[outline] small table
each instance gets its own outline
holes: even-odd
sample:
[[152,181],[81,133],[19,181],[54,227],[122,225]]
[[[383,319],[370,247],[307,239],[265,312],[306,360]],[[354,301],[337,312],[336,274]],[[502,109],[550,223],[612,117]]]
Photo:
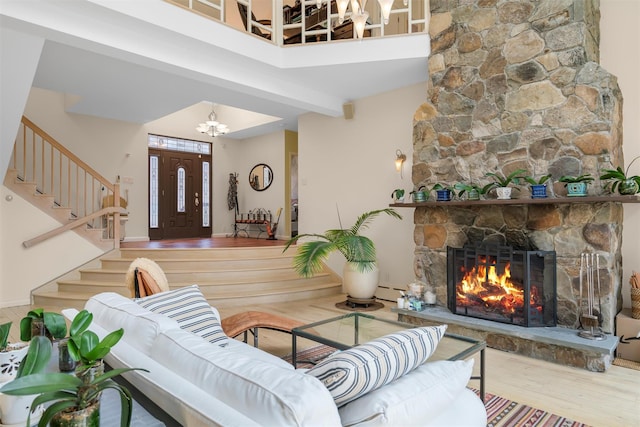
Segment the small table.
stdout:
[[[359,312],[355,312],[298,327],[292,329],[292,365],[297,368],[297,351],[298,339],[303,338],[341,350],[345,350],[391,333],[406,329],[414,328],[417,326],[401,322],[383,319]],[[484,403],[485,393],[485,356],[486,342],[459,335],[446,333],[439,343],[434,353],[430,356],[429,361],[444,360],[454,361],[468,358],[479,352],[480,356],[480,375],[471,377],[471,380],[480,380],[480,398]]]

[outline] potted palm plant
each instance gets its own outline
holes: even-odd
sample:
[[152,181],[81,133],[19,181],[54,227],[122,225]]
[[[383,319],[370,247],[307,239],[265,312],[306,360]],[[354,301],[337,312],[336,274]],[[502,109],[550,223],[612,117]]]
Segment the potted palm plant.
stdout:
[[497,198],[500,199],[510,199],[511,197],[512,187],[509,187],[512,183],[517,186],[520,183],[521,175],[527,171],[523,169],[517,169],[507,175],[492,172],[486,173],[486,176],[491,178],[495,181],[484,186],[483,189],[484,193],[488,193],[491,189],[496,188]]
[[26,316],[20,320],[20,339],[23,341],[30,341],[33,336],[44,335],[50,338],[60,339],[65,337],[67,333],[67,326],[64,317],[59,313],[45,311],[41,307],[28,312]]
[[[121,410],[121,427],[130,425],[132,410],[132,397],[127,388],[115,382],[113,377],[138,368],[113,369],[105,373],[100,369],[94,370],[96,363],[102,366],[102,359],[120,339],[124,333],[122,329],[109,333],[101,341],[95,333],[87,329],[92,320],[92,314],[84,310],[74,317],[70,327],[69,351],[80,363],[75,376],[62,373],[40,373],[17,378],[0,388],[1,393],[19,396],[37,394],[31,406],[32,411],[43,403],[49,405],[40,418],[38,426],[65,427],[99,427],[100,393],[106,389],[115,389],[120,394]],[[38,358],[45,356],[38,354]]]
[[590,174],[583,174],[577,176],[567,175],[561,176],[558,181],[563,182],[567,190],[568,196],[573,197],[581,197],[587,195],[587,188],[590,183],[594,181],[594,177]]
[[604,174],[600,176],[600,180],[609,180],[604,189],[610,189],[610,191],[615,193],[616,189],[620,195],[633,195],[640,192],[640,176],[629,176],[629,169],[634,162],[640,158],[640,155],[630,162],[625,171],[619,166],[615,169],[604,169]]
[[360,234],[361,230],[367,227],[374,218],[381,214],[386,214],[395,218],[402,219],[401,215],[391,208],[366,212],[359,216],[352,227],[328,230],[323,234],[300,234],[287,241],[284,252],[301,238],[316,238],[317,240],[305,242],[298,246],[296,255],[293,261],[293,267],[301,276],[310,277],[323,270],[323,264],[331,253],[337,251],[341,253],[347,261],[343,270],[343,283],[346,291],[351,298],[368,299],[373,297],[377,288],[379,272],[377,267],[375,246],[372,240]]

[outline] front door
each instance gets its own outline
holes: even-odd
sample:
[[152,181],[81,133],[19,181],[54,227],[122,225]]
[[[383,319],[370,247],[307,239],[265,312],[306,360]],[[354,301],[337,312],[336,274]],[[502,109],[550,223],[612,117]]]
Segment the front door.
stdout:
[[[199,237],[211,237],[210,216],[210,190],[209,167],[211,163],[211,156],[185,152],[149,149],[150,167],[150,179],[157,182],[157,189],[150,188],[150,202],[153,203],[155,192],[157,207],[157,222],[151,225],[149,231],[150,239],[169,239]],[[157,176],[153,177],[154,163]]]

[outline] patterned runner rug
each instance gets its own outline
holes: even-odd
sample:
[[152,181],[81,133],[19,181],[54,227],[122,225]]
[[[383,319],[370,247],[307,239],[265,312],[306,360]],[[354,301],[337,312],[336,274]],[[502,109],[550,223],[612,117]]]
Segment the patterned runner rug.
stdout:
[[489,393],[485,393],[485,406],[488,416],[487,427],[588,427],[587,425],[538,409],[509,400]]
[[[590,427],[585,424],[538,409],[504,398],[489,393],[485,393],[485,406],[488,416],[487,427]],[[320,345],[308,349],[302,350],[297,353],[297,360],[302,361],[298,364],[298,368],[308,368],[312,367],[314,363],[323,359],[328,356],[336,350],[330,346]],[[291,354],[283,357],[284,360],[291,362]],[[471,389],[478,393],[480,392],[476,389]]]

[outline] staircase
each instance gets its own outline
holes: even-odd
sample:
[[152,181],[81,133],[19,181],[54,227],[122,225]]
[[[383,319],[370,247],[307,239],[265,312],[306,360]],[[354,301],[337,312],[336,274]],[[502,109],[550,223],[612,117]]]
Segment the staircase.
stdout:
[[241,306],[251,307],[256,304],[300,300],[338,294],[342,292],[341,278],[328,269],[310,278],[302,278],[292,269],[292,261],[295,251],[282,252],[283,246],[240,248],[211,248],[151,249],[123,248],[117,249],[82,268],[60,279],[33,292],[35,306],[82,308],[91,295],[103,292],[116,292],[126,296],[131,296],[125,284],[125,275],[131,262],[138,257],[148,258],[157,262],[164,271],[172,289],[197,284],[211,305],[218,307]]

